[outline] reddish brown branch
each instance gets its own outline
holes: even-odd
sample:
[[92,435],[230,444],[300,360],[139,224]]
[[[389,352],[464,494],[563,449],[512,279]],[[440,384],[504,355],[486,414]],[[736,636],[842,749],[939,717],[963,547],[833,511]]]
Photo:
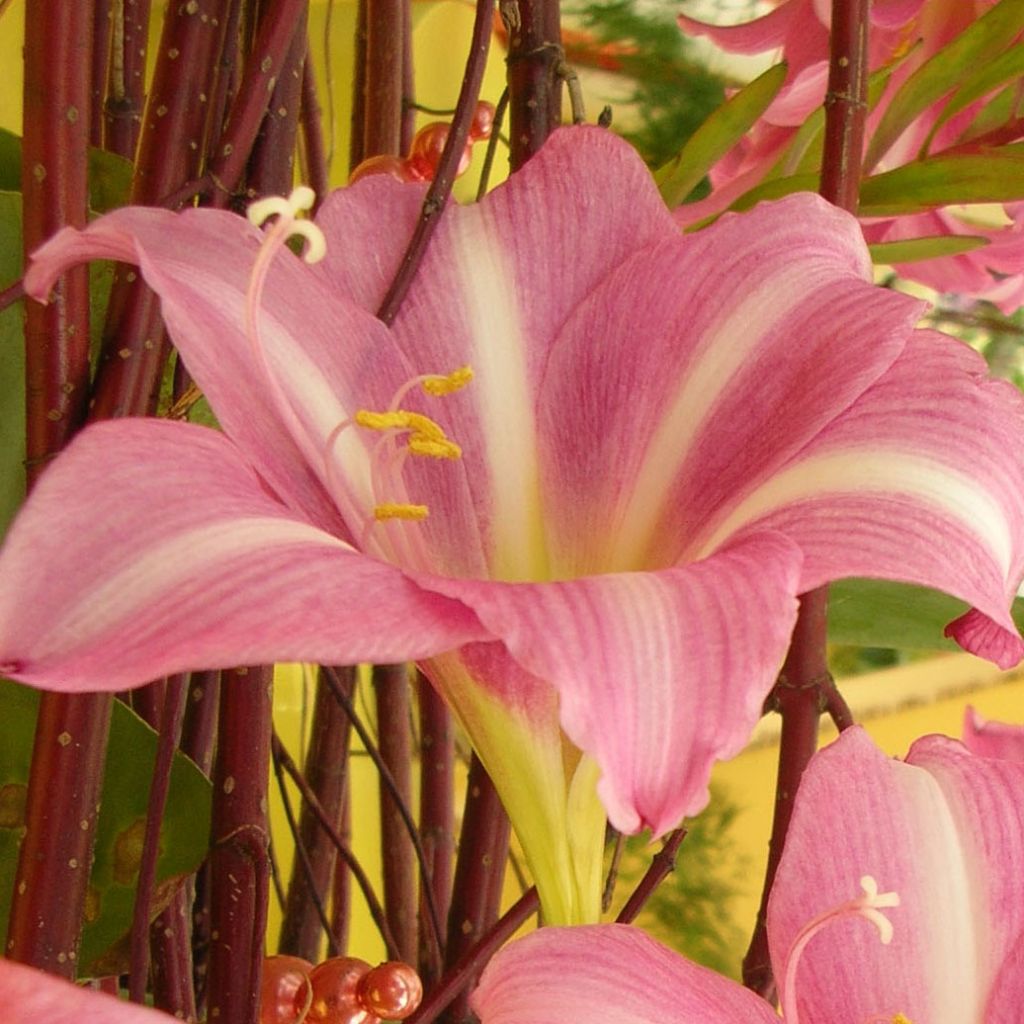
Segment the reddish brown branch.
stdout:
[[492,0],[477,0],[476,14],[471,42],[471,46],[453,119],[435,175],[426,195],[420,217],[397,273],[378,311],[378,317],[387,324],[392,323],[423,259],[439,218],[450,196],[458,165],[466,146],[470,127],[480,92],[490,39]]
[[[299,829],[301,846],[309,852],[312,879],[294,867],[289,885],[279,945],[280,952],[315,961],[320,945],[321,922],[314,903],[314,895],[325,903],[335,865],[335,850],[330,838],[322,829],[310,804],[307,800],[302,806]],[[336,826],[340,820],[348,772],[350,722],[334,699],[327,684],[320,678],[317,684],[309,749],[306,756],[304,776],[326,817]],[[354,670],[348,669],[347,674],[353,678]]]
[[867,109],[867,81],[868,77],[867,48],[869,25],[869,0],[833,0],[831,31],[829,80],[825,101],[825,132],[820,191],[822,196],[834,204],[852,213],[857,211],[862,166],[864,132]]
[[[768,998],[774,995],[775,988],[769,956],[766,926],[767,907],[776,872],[783,850],[802,773],[817,747],[819,716],[826,706],[829,692],[836,694],[831,705],[842,722],[852,721],[844,704],[840,704],[827,665],[827,586],[801,596],[799,613],[787,659],[769,702],[782,716],[776,802],[765,880],[753,937],[743,963],[744,984]],[[829,83],[825,103],[826,120],[820,193],[829,201],[855,214],[857,207],[862,162],[867,80],[868,0],[833,0]]]
[[159,737],[150,788],[144,837],[134,905],[131,932],[131,959],[129,985],[129,999],[141,1003],[145,998],[149,979],[150,951],[149,937],[152,899],[160,850],[159,838],[170,785],[172,762],[179,743],[184,710],[184,700],[187,677],[181,675],[170,678],[162,689],[164,694],[164,707],[159,718]]
[[384,910],[374,891],[370,880],[333,823],[283,745],[274,737],[273,742],[275,755],[282,767],[298,788],[304,801],[316,818],[321,828],[331,841],[335,850],[348,867],[360,887],[370,913],[379,931],[391,959],[399,959],[398,948],[389,928]]
[[365,76],[362,94],[364,106],[363,121],[363,158],[383,154],[400,155],[404,58],[408,0],[366,0],[365,45]]
[[[132,185],[131,202],[151,205],[198,174],[207,126],[208,107],[204,100],[212,87],[217,60],[223,45],[224,22],[230,0],[205,0],[202,8],[197,4],[171,4],[166,12]],[[109,302],[100,366],[93,390],[93,417],[98,418],[127,415],[142,415],[155,410],[161,375],[168,351],[157,299],[142,282],[135,268],[118,267]]]
[[390,928],[398,944],[401,960],[415,964],[418,950],[416,870],[415,852],[403,816],[403,809],[412,807],[412,746],[408,670],[405,664],[373,666],[372,681],[376,699],[379,750],[395,784],[394,790],[380,781],[379,797],[384,904]]
[[530,888],[520,898],[500,919],[447,970],[440,984],[430,991],[419,1011],[409,1019],[409,1024],[432,1024],[449,1005],[469,987],[492,956],[540,908],[536,888]]
[[[451,969],[489,930],[498,916],[508,853],[510,824],[493,784],[478,757],[474,753],[470,767],[448,927],[445,968]],[[455,999],[443,1018],[450,1024],[460,1024],[466,1017],[468,996],[464,994]]]
[[665,839],[661,850],[652,860],[647,871],[617,916],[616,922],[629,924],[635,919],[658,886],[674,869],[679,848],[686,835],[686,828],[679,828],[670,833]]
[[128,159],[133,159],[140,131],[145,91],[145,76],[149,34],[150,0],[123,0],[112,5],[111,44],[108,86],[104,112],[105,126],[104,139],[106,148]]
[[217,757],[214,778],[210,890],[211,934],[207,995],[208,1018],[224,1024],[256,1024],[269,882],[268,834],[266,812],[271,730],[271,668],[260,667],[227,671],[222,675]]
[[[450,711],[432,685],[421,673],[417,673],[417,687],[420,733],[420,831],[430,870],[430,888],[439,917],[443,920],[447,919],[451,894],[454,847],[454,731]],[[435,979],[431,975],[433,957],[421,948],[420,971],[427,988]]]
[[509,19],[508,81],[510,94],[510,162],[513,170],[517,169],[539,150],[548,136],[561,121],[561,79],[555,71],[563,58],[561,43],[560,12],[557,0],[519,0],[514,8],[518,16],[516,24]]
[[[68,977],[74,974],[92,853],[112,697],[45,693],[41,697],[26,805],[26,830],[20,849],[5,955]],[[26,255],[61,227],[86,225],[88,199],[86,158],[91,118],[92,43],[94,38],[94,3],[85,1],[73,4],[28,4],[25,15],[22,173],[24,248]],[[30,487],[51,457],[59,451],[84,420],[88,389],[89,300],[87,267],[70,270],[57,283],[49,306],[27,301],[25,314],[27,475]]]
[[827,622],[827,588],[820,588],[803,596],[800,601],[800,610],[789,653],[778,681],[769,699],[772,708],[780,713],[782,719],[775,806],[765,879],[754,934],[743,962],[743,977],[745,985],[770,1000],[774,997],[775,987],[769,955],[766,925],[768,904],[776,872],[782,855],[800,780],[807,764],[817,748],[819,717],[824,708],[823,689],[830,681],[825,653],[825,633]]

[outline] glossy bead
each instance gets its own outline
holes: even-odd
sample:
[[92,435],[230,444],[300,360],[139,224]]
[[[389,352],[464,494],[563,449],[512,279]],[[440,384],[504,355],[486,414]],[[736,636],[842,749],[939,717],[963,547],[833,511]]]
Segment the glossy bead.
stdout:
[[363,1006],[358,995],[358,983],[370,970],[370,965],[361,959],[350,957],[333,957],[314,967],[310,975],[313,993],[312,1002],[304,1024],[377,1024],[378,1018]]
[[260,1024],[299,1024],[310,1001],[311,993],[310,973],[313,969],[312,964],[302,958],[284,955],[265,957],[262,969],[259,1020]]
[[473,142],[488,139],[492,133],[496,109],[494,104],[484,101],[478,101],[469,130],[469,137]]
[[[414,174],[420,175],[426,180],[432,179],[439,163],[450,129],[450,125],[442,122],[433,122],[426,125],[417,132],[411,145],[407,163]],[[471,145],[467,144],[458,164],[456,175],[461,175],[468,169],[472,156]]]
[[407,163],[404,159],[390,155],[378,155],[365,159],[350,173],[349,180],[350,185],[362,178],[380,174],[386,174],[400,181],[405,182],[419,179],[409,173]]
[[414,969],[404,962],[385,962],[368,972],[359,982],[358,993],[362,1005],[379,1018],[390,1020],[403,1020],[412,1015],[420,1005],[423,993],[422,982]]

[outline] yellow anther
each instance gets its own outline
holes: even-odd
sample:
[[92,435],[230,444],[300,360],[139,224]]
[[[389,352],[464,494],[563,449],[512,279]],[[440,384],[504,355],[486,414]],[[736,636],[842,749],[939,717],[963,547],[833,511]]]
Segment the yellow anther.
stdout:
[[427,416],[405,410],[383,413],[366,410],[358,410],[353,418],[355,422],[366,429],[379,431],[396,430],[408,430],[417,438],[442,442],[448,440],[442,428]]
[[460,390],[472,380],[474,375],[472,369],[468,365],[457,369],[446,375],[428,376],[421,384],[423,391],[429,395],[436,397],[444,396]]
[[412,520],[425,520],[429,514],[429,508],[424,505],[386,503],[375,506],[373,514],[376,521],[382,521],[395,519]]
[[411,454],[428,457],[454,460],[460,458],[462,453],[461,447],[457,444],[448,440],[434,440],[415,435],[408,441],[408,449]]
[[908,1017],[901,1013],[897,1013],[892,1019],[892,1024],[912,1024]]

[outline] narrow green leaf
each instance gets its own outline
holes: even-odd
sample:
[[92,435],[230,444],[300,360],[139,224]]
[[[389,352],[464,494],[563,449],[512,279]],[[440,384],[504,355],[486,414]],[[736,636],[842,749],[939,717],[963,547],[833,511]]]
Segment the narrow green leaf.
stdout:
[[981,154],[961,154],[933,157],[912,163],[862,181],[859,212],[861,216],[889,216],[922,212],[945,205],[996,202],[1009,202],[1024,199],[1024,153],[1017,147],[1006,146]]
[[672,207],[679,206],[718,161],[735,145],[765,111],[779,91],[785,79],[787,68],[784,63],[772,67],[727,100],[710,115],[685,144],[679,155],[658,169],[654,176],[666,204]]
[[976,69],[990,62],[1007,50],[1024,26],[1024,4],[1019,0],[1002,0],[997,5],[963,31],[950,43],[918,68],[903,84],[892,99],[871,139],[865,160],[865,169],[872,169],[908,126],[933,103],[965,81]]
[[[157,745],[156,732],[118,700],[114,705],[93,868],[79,960],[79,976],[123,972],[128,964],[123,944],[130,930],[141,837],[148,805],[148,791]],[[24,830],[24,806],[39,697],[38,692],[7,680],[0,680],[0,719],[4,726],[4,741],[0,746],[0,933],[6,932],[19,843]],[[167,806],[161,831],[156,890],[157,907],[167,902],[179,879],[195,871],[207,853],[211,797],[210,782],[191,761],[179,753],[173,762]]]
[[[0,538],[4,533],[25,494],[25,359],[23,339],[22,306],[20,301],[0,312]],[[0,236],[5,240],[0,249],[0,288],[6,288],[21,276],[22,233],[21,228],[21,195],[3,190],[0,194]]]
[[981,236],[948,235],[950,236],[929,236],[868,245],[873,263],[880,264],[909,263],[939,257],[955,255],[982,247],[988,244],[988,239]]
[[[911,650],[959,650],[958,644],[942,635],[945,626],[966,612],[969,607],[963,602],[934,590],[913,585],[866,579],[849,579],[830,585],[828,630],[830,642],[855,646],[891,648]],[[1013,617],[1019,628],[1024,628],[1024,600],[1018,598],[1013,605]]]
[[930,144],[931,140],[939,129],[951,118],[971,104],[1010,83],[1016,85],[1016,81],[1024,75],[1024,46],[1014,46],[988,63],[983,64],[961,83],[931,130],[926,146]]

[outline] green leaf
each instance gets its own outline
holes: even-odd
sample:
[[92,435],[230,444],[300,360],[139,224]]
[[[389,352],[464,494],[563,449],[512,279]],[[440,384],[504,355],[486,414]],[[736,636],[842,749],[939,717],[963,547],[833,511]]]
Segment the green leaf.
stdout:
[[871,139],[865,160],[865,169],[872,169],[908,126],[931,105],[970,77],[975,70],[989,63],[1008,49],[1024,26],[1024,4],[1019,0],[1002,0],[998,4],[957,36],[952,42],[926,61],[906,80],[893,97]]
[[980,236],[947,235],[949,236],[929,236],[882,243],[869,244],[868,248],[873,262],[879,264],[909,263],[939,257],[955,255],[982,247],[988,244],[989,239]]
[[[89,206],[95,212],[100,213],[128,204],[133,170],[131,162],[117,155],[95,147],[90,147],[88,152],[89,166]],[[21,192],[21,138],[8,130],[0,129],[0,190]]]
[[782,86],[788,70],[784,63],[772,67],[742,89],[715,110],[687,142],[677,157],[660,167],[654,176],[666,204],[673,208],[682,203],[721,157],[725,155],[743,136],[768,107]]
[[[19,301],[0,312],[0,538],[3,534],[25,495],[25,360],[23,338],[22,305]],[[0,236],[5,240],[0,249],[0,288],[6,288],[21,276],[22,233],[21,228],[21,196],[4,190],[0,195]]]
[[1017,146],[1006,146],[981,154],[960,154],[927,158],[871,177],[862,182],[859,215],[864,216],[888,216],[923,212],[943,205],[1016,201],[1024,198],[1024,151]]
[[[147,724],[119,701],[114,702],[94,863],[79,960],[79,976],[122,972],[126,966],[124,943],[130,929],[142,832],[147,810],[149,783],[156,754],[157,736]],[[0,679],[0,720],[4,725],[4,741],[0,746],[0,934],[6,931],[20,839],[24,830],[24,805],[39,697],[38,691]],[[209,781],[185,755],[177,754],[173,763],[166,811],[161,831],[155,907],[165,906],[179,879],[194,872],[207,854],[212,793]]]
[[1017,45],[1012,47],[990,62],[982,64],[961,83],[931,130],[925,145],[927,147],[938,130],[950,119],[971,104],[1010,83],[1016,88],[1017,80],[1024,76],[1024,46]]
[[[867,579],[849,579],[830,585],[828,628],[829,642],[866,647],[933,650],[959,650],[958,644],[942,635],[945,626],[966,612],[969,605],[943,593],[919,586]],[[1024,628],[1024,600],[1018,598],[1013,604],[1013,616],[1019,628]]]

